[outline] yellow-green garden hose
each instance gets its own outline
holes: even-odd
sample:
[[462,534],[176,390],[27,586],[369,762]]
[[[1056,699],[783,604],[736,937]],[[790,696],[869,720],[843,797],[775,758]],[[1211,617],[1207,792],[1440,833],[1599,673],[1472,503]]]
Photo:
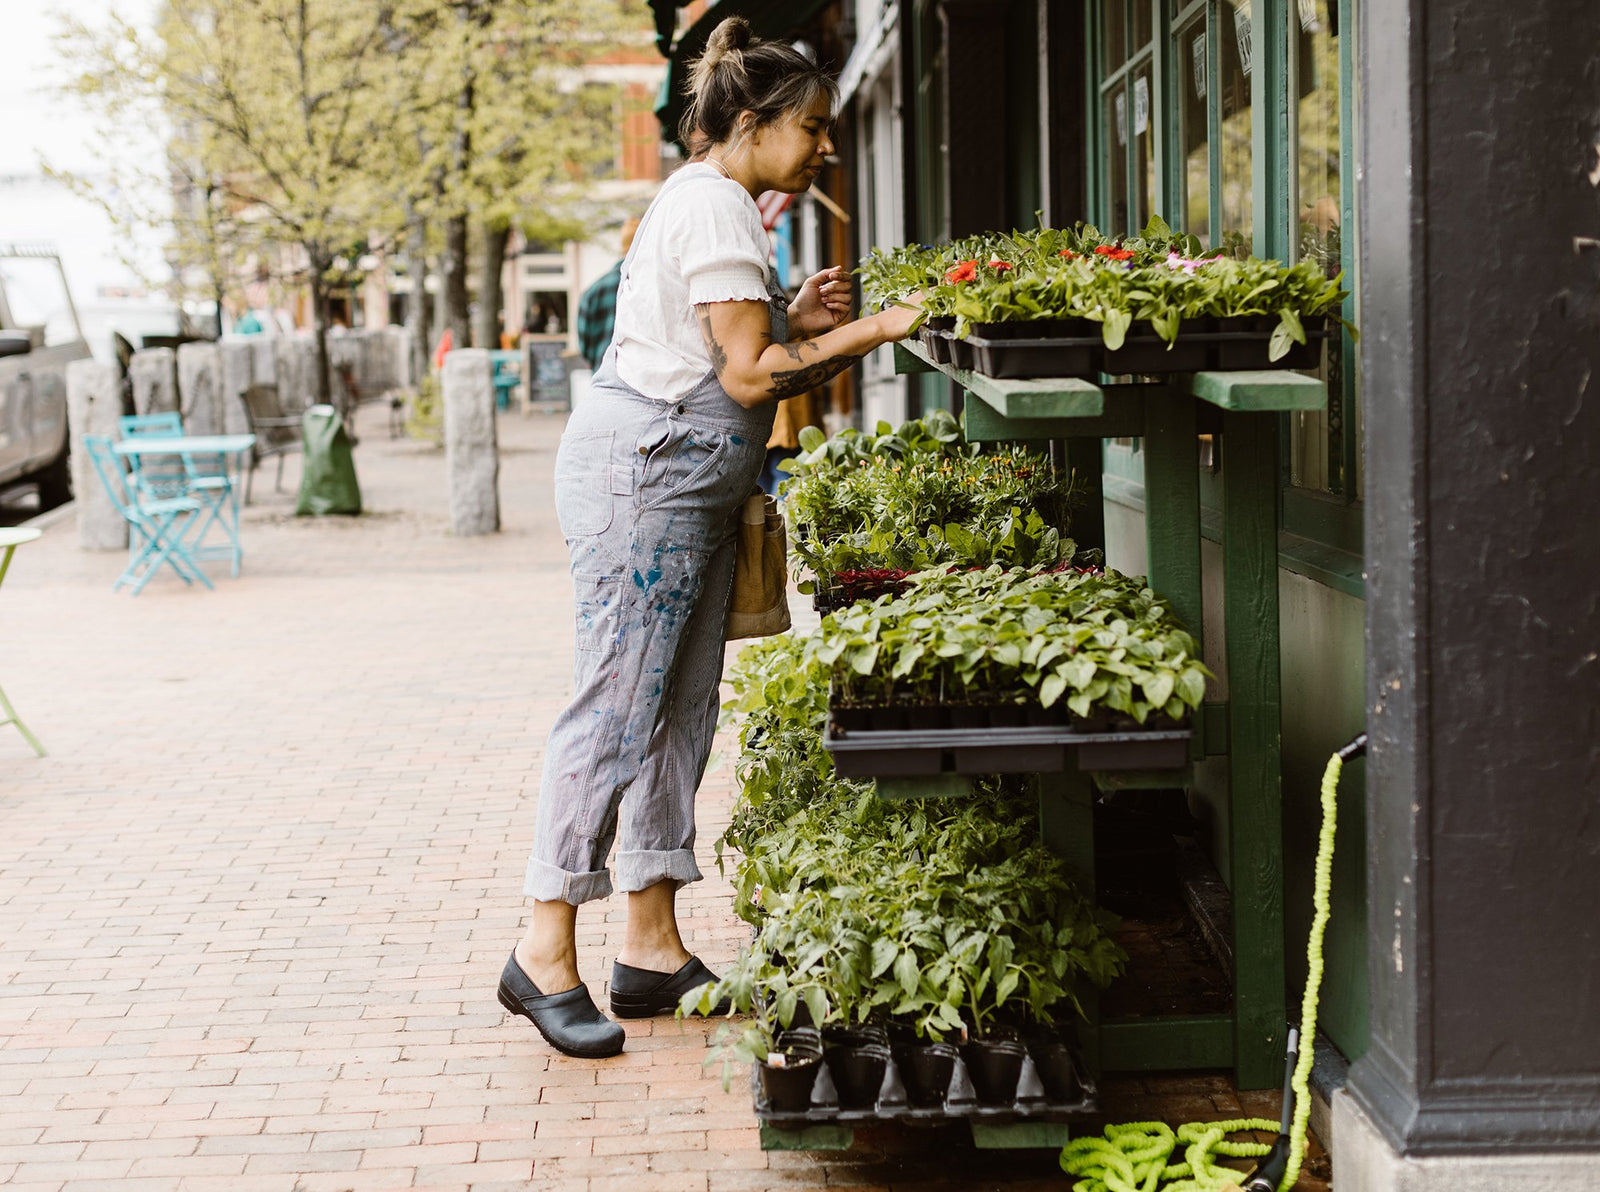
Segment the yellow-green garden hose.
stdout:
[[[1064,1172],[1076,1178],[1073,1192],[1219,1192],[1223,1189],[1261,1187],[1261,1173],[1253,1177],[1217,1164],[1217,1158],[1257,1158],[1277,1149],[1254,1141],[1228,1141],[1228,1135],[1248,1131],[1278,1131],[1280,1123],[1265,1119],[1239,1119],[1230,1121],[1187,1123],[1174,1130],[1163,1123],[1149,1122],[1106,1126],[1103,1135],[1073,1140],[1063,1149],[1060,1160]],[[1331,757],[1321,780],[1322,821],[1314,871],[1313,920],[1307,946],[1308,970],[1302,1004],[1299,1036],[1302,1041],[1290,1082],[1295,1108],[1288,1134],[1287,1166],[1276,1186],[1279,1192],[1287,1192],[1297,1181],[1304,1157],[1310,1109],[1309,1079],[1312,1066],[1323,964],[1323,941],[1329,916],[1338,784],[1344,760],[1365,751],[1364,733]],[[1184,1158],[1178,1163],[1169,1162],[1181,1146]]]

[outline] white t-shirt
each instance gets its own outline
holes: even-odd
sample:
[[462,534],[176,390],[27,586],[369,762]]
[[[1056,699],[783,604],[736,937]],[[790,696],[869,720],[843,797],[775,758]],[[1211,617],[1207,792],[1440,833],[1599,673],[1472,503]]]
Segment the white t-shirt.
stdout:
[[615,319],[616,365],[620,378],[640,393],[666,402],[679,399],[710,373],[712,364],[694,309],[696,304],[743,300],[766,302],[770,243],[755,202],[744,188],[707,163],[685,164],[668,179],[641,223],[617,298]]

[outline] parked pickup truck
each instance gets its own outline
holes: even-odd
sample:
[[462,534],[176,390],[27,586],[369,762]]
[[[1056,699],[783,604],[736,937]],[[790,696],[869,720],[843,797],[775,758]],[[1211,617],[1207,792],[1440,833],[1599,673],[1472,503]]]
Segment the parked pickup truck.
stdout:
[[[70,499],[69,440],[65,373],[69,362],[90,356],[58,255],[48,248],[0,244],[0,487],[28,481],[36,484],[42,510]],[[26,293],[17,293],[16,314],[23,322],[13,318],[13,303],[5,284],[9,275],[18,291],[25,285]]]

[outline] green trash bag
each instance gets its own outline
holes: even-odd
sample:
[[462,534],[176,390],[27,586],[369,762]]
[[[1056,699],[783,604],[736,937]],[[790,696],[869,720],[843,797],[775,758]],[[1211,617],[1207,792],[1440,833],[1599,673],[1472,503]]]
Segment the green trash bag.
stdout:
[[296,507],[296,515],[361,514],[361,496],[353,461],[351,443],[339,413],[333,405],[317,404],[306,409],[302,417],[303,447],[303,466]]

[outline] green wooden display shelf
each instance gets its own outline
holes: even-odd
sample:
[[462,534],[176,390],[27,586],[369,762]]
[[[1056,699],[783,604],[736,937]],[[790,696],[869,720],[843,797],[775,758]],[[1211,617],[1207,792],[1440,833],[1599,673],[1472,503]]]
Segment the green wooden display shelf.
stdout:
[[[998,380],[932,363],[919,344],[909,341],[894,348],[898,372],[942,371],[971,396],[965,405],[966,432],[972,441],[1066,440],[1068,460],[1088,487],[1091,530],[1073,535],[1083,546],[1101,546],[1102,519],[1094,516],[1102,488],[1099,439],[1138,436],[1144,443],[1147,565],[1150,582],[1198,637],[1203,623],[1198,433],[1222,435],[1226,462],[1222,477],[1223,611],[1231,699],[1197,717],[1192,756],[1228,755],[1235,976],[1231,1014],[1101,1022],[1094,1004],[1084,1046],[1091,1069],[1126,1070],[1233,1067],[1240,1088],[1267,1088],[1276,1085],[1286,1028],[1281,827],[1281,737],[1277,561],[1279,412],[1326,408],[1325,384],[1290,371],[1198,372],[1142,383],[1099,386],[1081,379]],[[1046,842],[1094,888],[1093,783],[1087,774],[1038,775],[1042,829]]]

